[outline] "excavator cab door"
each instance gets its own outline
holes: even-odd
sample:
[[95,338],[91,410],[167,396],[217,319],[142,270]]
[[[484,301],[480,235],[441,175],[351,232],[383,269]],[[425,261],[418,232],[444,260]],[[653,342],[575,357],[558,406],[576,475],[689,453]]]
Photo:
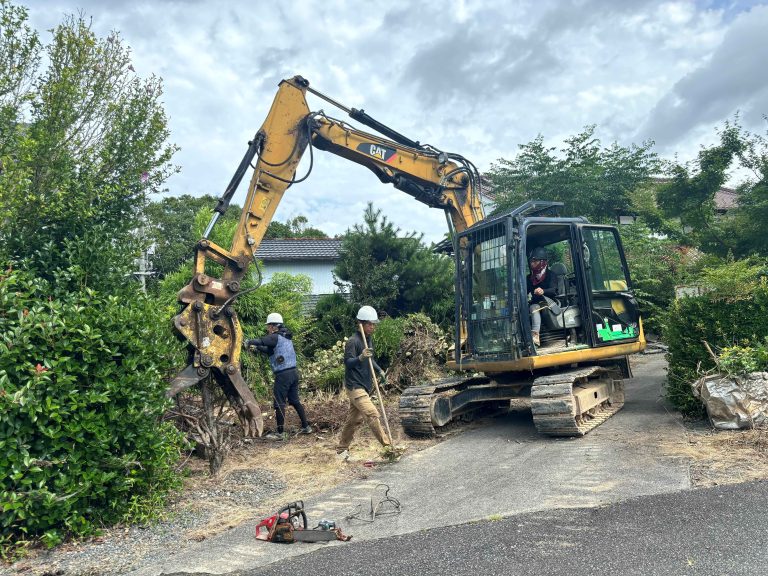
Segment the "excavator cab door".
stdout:
[[638,305],[632,291],[629,271],[618,232],[615,227],[580,224],[577,226],[579,242],[578,260],[583,272],[582,276],[588,308],[587,314],[583,314],[583,320],[589,328],[594,346],[603,346],[637,340],[640,334]]
[[519,343],[520,339],[517,308],[519,286],[513,280],[517,275],[518,262],[514,255],[514,242],[509,219],[504,216],[474,226],[460,235],[461,248],[457,261],[458,281],[457,292],[462,296],[458,311],[466,322],[467,332],[467,351],[477,361],[493,361],[515,359],[520,357]]

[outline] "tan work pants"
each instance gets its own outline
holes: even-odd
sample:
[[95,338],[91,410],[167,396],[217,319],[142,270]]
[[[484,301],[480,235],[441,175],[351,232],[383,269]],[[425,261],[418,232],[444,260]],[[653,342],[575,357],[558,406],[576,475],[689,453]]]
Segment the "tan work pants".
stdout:
[[391,444],[383,429],[379,419],[379,413],[366,391],[360,388],[356,388],[352,390],[345,389],[350,401],[347,418],[341,433],[337,447],[337,451],[347,450],[352,442],[355,432],[365,420],[376,438],[384,447]]

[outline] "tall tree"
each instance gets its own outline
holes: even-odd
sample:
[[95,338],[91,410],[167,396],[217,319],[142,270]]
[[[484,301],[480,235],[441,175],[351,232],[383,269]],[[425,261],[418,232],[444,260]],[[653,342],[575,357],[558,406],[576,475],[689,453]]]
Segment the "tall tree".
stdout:
[[340,287],[347,283],[351,286],[351,296],[354,303],[370,305],[393,316],[415,312],[426,312],[434,321],[446,325],[453,321],[453,262],[450,258],[433,253],[422,241],[422,236],[415,233],[402,234],[392,223],[369,203],[365,211],[363,224],[357,224],[344,235],[342,242],[342,255],[334,271]]
[[768,236],[765,232],[765,224],[768,220],[768,139],[760,135],[747,135],[745,139],[745,146],[739,157],[741,166],[748,171],[749,177],[737,187],[738,199],[738,205],[734,211],[732,220],[727,223],[729,234],[734,235],[738,232],[738,239],[734,252],[738,254],[757,254],[768,257]]
[[323,231],[308,225],[309,222],[306,216],[302,215],[297,216],[283,223],[276,221],[271,222],[268,227],[264,237],[268,239],[287,238],[328,238],[328,235]]
[[521,145],[519,154],[511,160],[500,159],[494,164],[486,175],[491,181],[494,188],[498,210],[509,209],[530,200],[544,200],[565,202],[563,213],[567,215],[583,215],[597,222],[614,221],[618,213],[631,210],[631,192],[648,180],[658,167],[657,155],[651,150],[652,142],[624,147],[615,143],[605,148],[595,136],[595,125],[587,126],[581,133],[565,140],[565,146],[558,155],[555,147],[545,147],[543,136],[539,136],[530,143]]
[[[198,197],[184,195],[173,197],[166,197],[159,201],[151,202],[146,208],[142,230],[147,243],[153,246],[151,261],[156,280],[161,280],[168,274],[176,270],[193,255],[194,248],[203,233],[194,226],[199,213],[204,212],[206,218],[210,220],[212,208],[216,205],[216,199],[209,195]],[[241,209],[238,205],[231,204],[222,221],[238,221]]]
[[[720,143],[702,149],[695,160],[687,164],[674,164],[671,170],[671,179],[658,188],[657,201],[666,218],[678,218],[683,228],[682,241],[705,252],[723,257],[729,254],[739,258],[753,254],[768,255],[768,243],[764,230],[764,223],[768,215],[768,143],[764,137],[748,133],[740,125],[737,116],[733,121],[725,122],[722,128],[718,129]],[[731,171],[746,170],[748,175],[737,187],[738,204],[723,216],[716,211],[715,196],[728,180]]]
[[[26,25],[26,11],[2,0],[0,8],[4,31],[0,38],[0,76],[0,104],[4,121],[0,134],[0,151],[3,170],[0,180],[0,200],[4,220],[0,237],[0,254],[17,260],[24,258],[42,275],[73,262],[85,270],[99,265],[99,249],[63,249],[79,238],[92,248],[98,243],[110,262],[101,271],[121,269],[130,263],[137,249],[136,228],[151,191],[159,189],[175,169],[170,160],[177,147],[167,142],[169,131],[161,100],[162,84],[158,77],[139,78],[131,64],[129,52],[116,32],[103,39],[96,36],[83,16],[69,16],[53,30],[51,42],[42,49],[36,35]],[[101,276],[89,274],[89,283]],[[44,52],[46,68],[40,68]]]

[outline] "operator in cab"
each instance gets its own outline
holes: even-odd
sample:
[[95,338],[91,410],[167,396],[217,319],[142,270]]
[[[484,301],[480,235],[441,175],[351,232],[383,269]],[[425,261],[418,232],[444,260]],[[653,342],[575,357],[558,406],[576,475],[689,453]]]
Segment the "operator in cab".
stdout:
[[531,333],[533,342],[536,346],[540,346],[541,309],[549,306],[544,297],[554,297],[556,293],[556,288],[554,275],[550,273],[548,265],[548,255],[546,249],[542,247],[537,247],[530,252],[529,261],[530,273],[527,277],[527,292],[530,298],[529,302],[531,322]]
[[301,421],[300,434],[311,434],[313,430],[307,420],[304,408],[299,399],[299,378],[297,368],[296,355],[292,340],[292,334],[284,325],[282,316],[278,313],[271,313],[267,315],[266,325],[268,334],[264,337],[249,340],[245,343],[249,350],[256,350],[267,355],[275,378],[273,389],[274,405],[276,420],[276,432],[267,434],[265,438],[273,440],[283,440],[287,438],[284,428],[287,404],[293,406]]

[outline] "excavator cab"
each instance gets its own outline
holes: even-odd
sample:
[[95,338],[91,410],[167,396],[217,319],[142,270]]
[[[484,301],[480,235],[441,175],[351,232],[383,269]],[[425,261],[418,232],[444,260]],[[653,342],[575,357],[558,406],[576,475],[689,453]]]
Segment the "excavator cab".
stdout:
[[[458,323],[466,326],[465,348],[455,356],[457,362],[471,361],[480,365],[514,362],[522,358],[612,346],[618,343],[636,342],[640,335],[638,306],[632,293],[628,269],[618,233],[614,227],[590,224],[585,218],[563,218],[556,214],[562,203],[531,201],[510,212],[486,219],[460,234],[457,253]],[[537,248],[546,250],[548,263],[549,289],[544,302],[533,306],[541,316],[540,345],[534,345],[531,333],[531,295],[527,291],[528,255]]]

